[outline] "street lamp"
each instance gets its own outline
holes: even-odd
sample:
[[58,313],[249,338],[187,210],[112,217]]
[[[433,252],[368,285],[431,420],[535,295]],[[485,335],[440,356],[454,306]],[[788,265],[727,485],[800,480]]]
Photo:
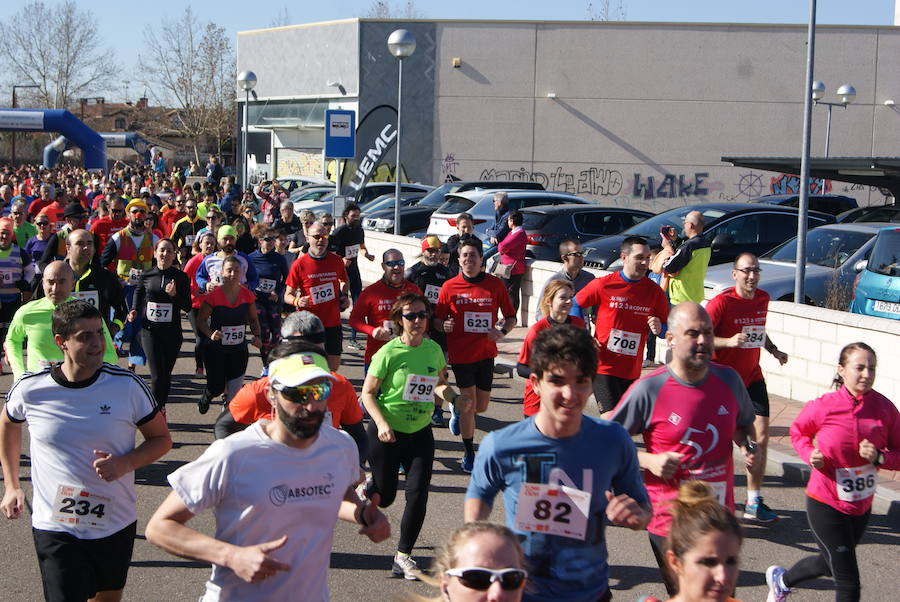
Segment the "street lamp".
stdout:
[[387,44],[390,51],[398,60],[398,88],[397,111],[398,115],[397,126],[396,157],[395,179],[396,183],[395,188],[394,235],[400,235],[400,196],[401,184],[400,180],[401,170],[401,114],[402,82],[402,70],[403,60],[413,54],[416,48],[416,40],[412,33],[404,29],[397,29],[390,34]]
[[827,112],[824,156],[828,157],[829,153],[832,107],[839,106],[844,108],[854,100],[856,95],[855,87],[849,84],[842,85],[837,91],[837,94],[840,98],[840,102],[827,102],[820,100],[825,96],[826,87],[825,83],[821,81],[814,81],[811,87],[811,95],[813,100],[817,105],[820,104],[827,106]]
[[[16,89],[38,88],[41,86],[31,84],[33,85],[12,85],[12,99],[11,108],[17,108],[17,100]],[[16,162],[16,134],[15,130],[11,130],[11,161],[13,168],[15,168]]]
[[249,168],[248,161],[248,133],[249,129],[248,114],[248,109],[250,93],[257,83],[257,76],[251,71],[244,70],[238,74],[237,81],[241,89],[245,91],[245,103],[243,109],[242,155],[243,173],[242,185],[245,190],[249,185],[249,179],[248,172]]

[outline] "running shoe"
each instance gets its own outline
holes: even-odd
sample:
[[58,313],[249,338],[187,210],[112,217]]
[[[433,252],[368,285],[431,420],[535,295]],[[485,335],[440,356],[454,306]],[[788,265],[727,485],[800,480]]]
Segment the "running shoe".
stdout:
[[468,474],[472,473],[474,466],[474,454],[465,454],[461,462],[461,467],[464,472]]
[[450,403],[450,409],[451,417],[449,423],[449,429],[452,435],[459,436],[461,432],[460,427],[460,418],[456,407],[454,403]]
[[367,479],[361,483],[357,486],[355,490],[356,494],[360,500],[364,502],[368,501],[367,489],[371,481],[370,479]]
[[350,340],[347,344],[347,347],[356,350],[363,350],[364,348],[358,341],[354,340]]
[[204,391],[198,403],[198,410],[201,415],[205,414],[209,411],[211,400],[207,392]]
[[769,591],[766,602],[785,602],[790,594],[792,590],[782,586],[783,576],[786,571],[781,566],[773,565],[766,570],[766,580]]
[[431,425],[436,428],[441,428],[445,426],[445,423],[443,415],[444,413],[441,408],[435,408],[431,420]]
[[753,520],[765,523],[772,522],[778,519],[778,517],[763,501],[763,497],[757,496],[754,503],[750,504],[746,504],[743,516],[744,519]]
[[392,573],[396,576],[400,577],[401,576],[407,580],[418,580],[421,574],[421,572],[416,563],[410,556],[397,553],[394,558],[392,568]]

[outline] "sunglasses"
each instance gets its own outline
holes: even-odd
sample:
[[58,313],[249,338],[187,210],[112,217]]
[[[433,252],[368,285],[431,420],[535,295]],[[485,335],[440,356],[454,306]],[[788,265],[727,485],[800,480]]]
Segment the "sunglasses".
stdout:
[[331,391],[331,382],[327,381],[322,383],[311,385],[302,385],[294,387],[286,387],[279,391],[285,398],[294,403],[301,404],[322,402],[328,399]]
[[759,268],[735,268],[737,272],[738,271],[743,273],[746,275],[755,274],[759,274],[762,270]]
[[426,319],[430,316],[430,312],[426,310],[421,311],[402,314],[401,313],[402,317],[409,321],[414,321],[418,319]]
[[384,262],[387,267],[394,267],[401,266],[399,267],[405,266],[405,260],[401,259],[399,260],[392,260],[386,261]]
[[508,591],[515,590],[521,587],[527,577],[527,571],[513,568],[494,570],[477,567],[471,568],[456,568],[448,570],[445,574],[459,578],[461,583],[467,588],[482,591],[488,590],[494,582],[499,582],[502,589]]
[[263,237],[260,239],[267,242],[271,242],[276,240],[276,237]]
[[329,238],[328,235],[311,235],[311,238],[317,240],[327,239]]
[[563,255],[563,257],[581,257],[585,256],[583,251],[578,251],[576,252],[570,252]]
[[48,222],[35,222],[35,225],[38,226],[48,226],[51,224]]

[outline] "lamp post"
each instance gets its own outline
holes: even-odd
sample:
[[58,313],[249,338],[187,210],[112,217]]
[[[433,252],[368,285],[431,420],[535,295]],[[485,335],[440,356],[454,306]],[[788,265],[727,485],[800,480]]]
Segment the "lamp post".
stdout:
[[[38,88],[41,86],[31,84],[33,85],[12,85],[12,99],[11,108],[17,108],[17,98],[16,89]],[[16,134],[15,130],[11,130],[11,163],[14,169],[15,168],[16,162]]]
[[398,29],[391,33],[387,42],[389,50],[398,60],[398,88],[397,111],[398,115],[397,126],[396,157],[395,182],[394,235],[400,235],[400,196],[401,184],[400,180],[401,170],[401,127],[402,71],[403,60],[414,53],[416,46],[416,40],[412,33],[404,29]]
[[248,109],[250,93],[257,83],[257,76],[251,71],[246,70],[239,73],[237,81],[241,89],[245,91],[245,101],[243,109],[242,153],[243,174],[242,185],[245,190],[249,185],[249,179],[248,172],[249,168],[248,161],[248,133],[249,129],[248,114]]
[[856,95],[855,87],[849,84],[842,85],[838,90],[837,94],[840,98],[840,102],[826,102],[821,100],[824,96],[826,89],[825,83],[821,81],[813,81],[811,89],[811,95],[813,100],[817,105],[820,104],[827,106],[826,130],[825,135],[825,148],[824,153],[825,157],[829,157],[829,150],[832,110],[833,107],[838,106],[844,108],[854,100]]

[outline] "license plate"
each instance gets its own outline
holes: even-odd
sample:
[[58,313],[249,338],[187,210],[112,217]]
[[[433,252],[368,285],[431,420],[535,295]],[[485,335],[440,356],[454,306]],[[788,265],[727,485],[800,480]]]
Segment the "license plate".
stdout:
[[878,312],[888,313],[896,315],[900,315],[900,303],[889,302],[885,301],[877,300],[874,303],[874,310]]

